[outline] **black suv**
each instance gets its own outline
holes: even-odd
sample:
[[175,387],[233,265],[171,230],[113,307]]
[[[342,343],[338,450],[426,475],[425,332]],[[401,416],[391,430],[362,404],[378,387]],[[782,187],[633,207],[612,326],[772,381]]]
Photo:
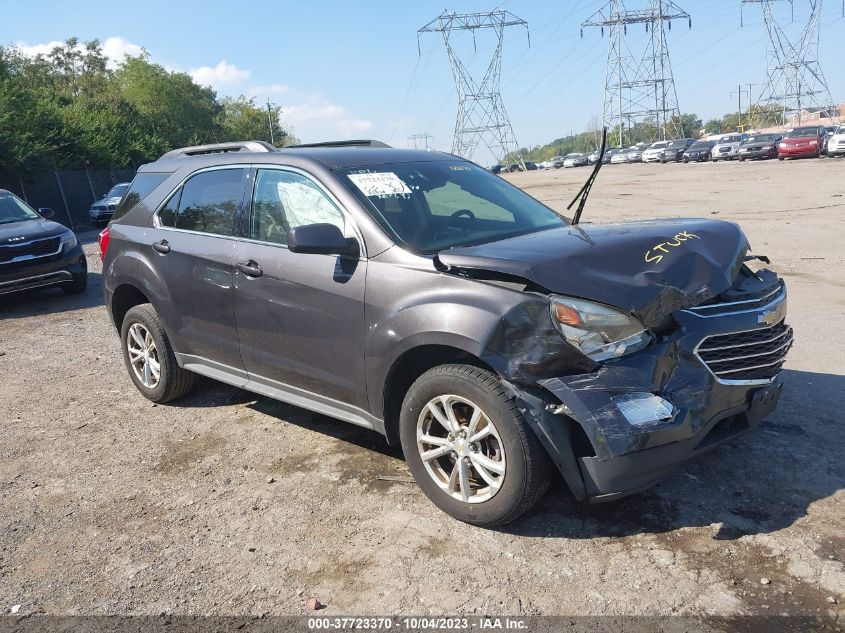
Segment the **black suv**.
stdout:
[[87,269],[85,256],[76,236],[73,232],[60,224],[49,220],[53,213],[52,209],[42,208],[37,212],[25,202],[7,190],[0,189],[0,295],[36,288],[59,286],[64,292],[72,294],[84,292],[87,286]]
[[610,500],[653,485],[685,461],[753,427],[774,408],[782,388],[777,376],[793,339],[785,322],[786,286],[773,272],[750,270],[747,240],[737,225],[716,220],[683,219],[608,225],[577,225],[480,166],[439,152],[392,149],[374,142],[277,149],[256,142],[178,149],[141,168],[101,239],[106,306],[121,338],[126,367],[139,392],[160,403],[186,394],[197,373],[377,431],[401,446],[415,480],[435,504],[455,517],[481,526],[510,522],[536,504],[557,469],[576,499]]

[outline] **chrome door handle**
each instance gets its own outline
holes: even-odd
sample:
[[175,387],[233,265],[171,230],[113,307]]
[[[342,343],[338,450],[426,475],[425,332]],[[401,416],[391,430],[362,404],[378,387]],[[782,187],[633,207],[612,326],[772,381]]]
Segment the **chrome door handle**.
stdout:
[[256,278],[262,276],[263,271],[259,264],[253,260],[249,260],[249,261],[236,264],[236,269],[243,274],[248,277]]
[[152,248],[157,252],[161,254],[166,254],[170,252],[170,246],[167,240],[163,240],[156,242],[152,244]]

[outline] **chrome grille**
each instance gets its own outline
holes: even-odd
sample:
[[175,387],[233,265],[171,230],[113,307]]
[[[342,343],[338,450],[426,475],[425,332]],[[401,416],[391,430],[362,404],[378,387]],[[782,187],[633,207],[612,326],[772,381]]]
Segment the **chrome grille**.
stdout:
[[785,285],[781,279],[775,287],[766,289],[757,293],[745,293],[741,299],[730,300],[726,301],[720,297],[715,297],[709,301],[686,309],[701,316],[715,316],[764,308],[784,298],[785,294]]
[[0,264],[12,262],[22,258],[27,259],[57,254],[59,247],[60,237],[55,237],[14,244],[0,246]]
[[773,326],[742,332],[712,335],[703,339],[696,349],[696,355],[721,382],[740,381],[767,381],[773,378],[781,369],[789,350],[793,343],[793,329],[782,321]]

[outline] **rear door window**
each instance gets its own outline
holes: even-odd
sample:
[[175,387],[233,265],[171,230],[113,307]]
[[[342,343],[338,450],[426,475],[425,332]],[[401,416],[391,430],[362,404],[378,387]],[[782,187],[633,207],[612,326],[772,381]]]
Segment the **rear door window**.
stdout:
[[147,173],[140,173],[136,175],[113,215],[113,220],[117,220],[132,209],[171,175],[170,173],[160,173],[151,172]]
[[235,221],[242,198],[248,170],[244,168],[227,168],[202,172],[188,179],[171,197],[159,213],[159,222],[165,226],[178,229],[224,236],[232,236],[236,234]]

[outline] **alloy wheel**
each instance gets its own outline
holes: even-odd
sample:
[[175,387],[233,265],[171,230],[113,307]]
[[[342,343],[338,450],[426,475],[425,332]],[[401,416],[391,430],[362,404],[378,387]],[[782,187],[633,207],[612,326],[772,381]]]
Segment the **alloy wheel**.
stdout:
[[134,323],[128,329],[126,343],[131,367],[138,381],[146,388],[153,389],[158,385],[160,378],[160,362],[157,349],[153,338],[149,331],[140,323]]
[[423,408],[418,418],[416,435],[419,454],[427,472],[441,489],[455,499],[467,503],[481,503],[489,500],[499,491],[505,478],[506,468],[504,446],[498,431],[490,418],[473,402],[456,395],[443,395],[431,399]]

